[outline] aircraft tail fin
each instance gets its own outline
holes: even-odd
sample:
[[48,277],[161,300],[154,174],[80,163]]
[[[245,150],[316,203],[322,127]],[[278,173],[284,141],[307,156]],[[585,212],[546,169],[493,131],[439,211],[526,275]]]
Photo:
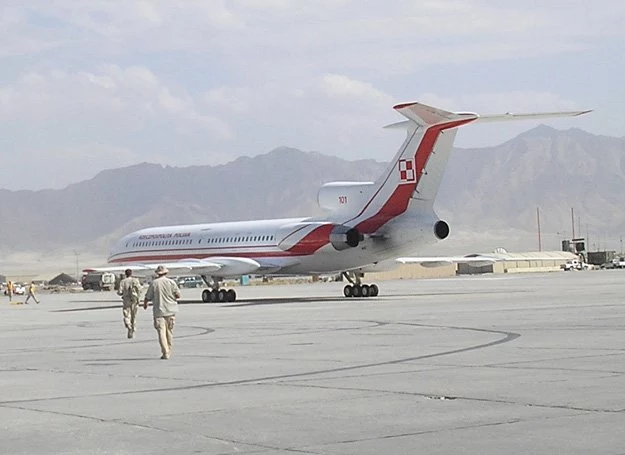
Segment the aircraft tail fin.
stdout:
[[469,123],[507,120],[536,119],[580,115],[590,111],[572,111],[543,113],[490,115],[481,117],[475,113],[463,112],[455,113],[416,102],[397,104],[394,109],[409,120],[391,125],[390,128],[406,128],[407,137],[385,172],[375,183],[366,203],[359,212],[345,223],[358,228],[358,232],[372,234],[391,219],[405,212],[410,207],[417,209],[431,209],[443,176],[444,171],[452,149],[458,127]]

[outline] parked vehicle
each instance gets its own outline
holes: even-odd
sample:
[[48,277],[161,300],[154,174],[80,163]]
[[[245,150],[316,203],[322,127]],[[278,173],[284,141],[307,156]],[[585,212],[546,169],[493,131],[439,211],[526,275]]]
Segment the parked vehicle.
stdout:
[[587,253],[587,262],[594,265],[601,266],[607,263],[611,263],[615,256],[615,251],[609,250],[611,251],[596,251]]
[[93,290],[104,290],[109,291],[114,289],[116,279],[114,274],[109,272],[105,272],[101,273],[98,272],[94,273],[88,273],[83,275],[81,281],[83,289],[86,290],[92,289]]
[[178,287],[190,288],[194,288],[201,287],[205,284],[204,282],[200,277],[196,276],[188,276],[184,277],[179,277],[176,283],[180,286]]
[[562,264],[561,267],[564,271],[578,270],[582,270],[583,269],[583,265],[579,260],[575,259],[571,260],[567,260],[566,263]]
[[616,268],[625,268],[625,257],[617,257],[612,260],[612,261]]
[[[24,295],[25,293],[25,288],[23,285],[19,284],[14,284],[14,289],[13,294],[16,295]],[[6,286],[4,288],[4,295],[8,295],[8,292]]]

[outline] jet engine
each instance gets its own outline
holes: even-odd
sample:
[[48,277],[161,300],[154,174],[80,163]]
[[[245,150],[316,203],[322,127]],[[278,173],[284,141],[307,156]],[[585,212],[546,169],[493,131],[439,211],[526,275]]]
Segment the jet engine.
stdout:
[[330,242],[335,249],[339,251],[358,246],[360,242],[364,240],[364,236],[356,228],[352,228],[342,225],[336,225],[332,230],[329,236]]
[[437,239],[442,240],[449,236],[450,231],[450,227],[449,226],[445,221],[441,220],[438,220],[434,225],[434,233]]

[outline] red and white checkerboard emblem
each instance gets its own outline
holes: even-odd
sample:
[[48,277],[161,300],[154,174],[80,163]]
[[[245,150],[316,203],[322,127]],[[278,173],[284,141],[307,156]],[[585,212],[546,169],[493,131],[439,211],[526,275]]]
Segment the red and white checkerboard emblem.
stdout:
[[400,181],[405,182],[415,182],[416,178],[414,166],[414,160],[405,160],[403,159],[398,162],[400,177]]

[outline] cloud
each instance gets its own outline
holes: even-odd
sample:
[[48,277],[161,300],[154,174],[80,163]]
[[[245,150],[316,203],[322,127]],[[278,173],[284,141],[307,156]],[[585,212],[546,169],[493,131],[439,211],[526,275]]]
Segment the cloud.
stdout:
[[[565,5],[542,1],[483,0],[393,1],[320,0],[312,3],[281,0],[132,1],[114,2],[95,0],[87,2],[33,0],[29,2],[9,1],[0,17],[0,145],[16,161],[22,152],[54,168],[46,153],[79,153],[81,149],[109,150],[120,160],[158,161],[174,165],[222,163],[242,154],[252,155],[285,145],[352,158],[371,157],[386,160],[402,139],[377,127],[400,119],[391,108],[397,101],[418,100],[446,108],[481,112],[549,110],[602,105],[605,117],[595,123],[623,135],[619,112],[624,100],[618,89],[624,66],[613,56],[621,54],[625,5],[615,0],[597,0],[590,9],[582,0],[572,0]],[[77,178],[54,174],[40,184],[58,186]],[[463,131],[458,138],[462,145],[485,145]],[[4,186],[20,187],[20,180],[0,171]],[[480,136],[493,142],[504,137],[491,132]]]
[[42,0],[7,8],[0,25],[4,25],[4,38],[15,37],[11,44],[23,44],[0,47],[0,55],[36,52],[52,47],[97,49],[101,52],[183,51],[215,54],[239,64],[250,59],[263,65],[268,56],[299,66],[318,65],[322,62],[315,57],[325,54],[337,69],[365,67],[372,69],[386,50],[405,63],[426,65],[466,59],[515,59],[520,55],[541,55],[584,48],[593,44],[590,38],[612,34],[623,35],[621,24],[625,14],[623,6],[614,0],[602,0],[592,8],[561,7],[540,2],[489,2],[477,0],[447,0],[420,2],[407,1],[362,3],[355,0],[305,2],[242,0],[175,1],[159,2],[138,1],[114,2],[99,0],[78,3],[67,0],[48,2]]
[[372,84],[352,79],[346,76],[337,74],[325,74],[322,79],[322,88],[326,94],[330,97],[338,96],[356,99],[366,99],[373,100],[392,101],[390,96],[374,88]]
[[218,109],[222,109],[237,113],[246,113],[250,112],[249,100],[253,98],[253,88],[249,87],[228,87],[222,86],[210,90],[201,95],[201,98],[206,105]]
[[183,89],[173,89],[164,84],[148,68],[135,66],[124,68],[115,65],[105,65],[92,72],[67,73],[62,71],[53,71],[46,74],[28,73],[11,86],[0,87],[0,119],[7,121],[21,120],[27,123],[47,123],[53,116],[56,123],[64,123],[66,127],[74,129],[88,127],[100,130],[108,127],[102,124],[104,119],[111,121],[113,116],[119,118],[116,130],[136,131],[160,116],[175,124],[182,121],[188,127],[193,125],[221,138],[229,138],[231,134],[228,125],[220,119],[199,111],[193,98]]
[[[186,147],[180,161],[190,165],[198,155],[206,153],[202,143],[218,143],[232,140],[232,130],[226,122],[215,116],[184,89],[167,85],[145,67],[134,66],[125,68],[115,65],[104,65],[95,70],[70,73],[58,70],[45,73],[30,72],[11,84],[0,86],[0,141],[2,158],[14,161],[33,159],[33,166],[41,165],[48,173],[46,184],[56,187],[67,183],[60,174],[50,173],[59,164],[64,168],[70,159],[82,159],[93,154],[95,150],[118,151],[109,166],[113,168],[115,162],[171,160],[167,155],[181,146]],[[17,184],[15,177],[9,173],[2,179],[5,185]],[[207,154],[223,161],[224,157],[220,153]],[[119,152],[128,153],[128,160],[119,155]]]
[[487,114],[511,112],[522,112],[574,110],[583,108],[573,100],[566,99],[557,94],[543,91],[523,90],[514,90],[516,91],[476,93],[465,94],[452,98],[438,96],[432,93],[424,93],[420,99],[425,103],[443,107],[448,110],[477,112],[483,115]]

